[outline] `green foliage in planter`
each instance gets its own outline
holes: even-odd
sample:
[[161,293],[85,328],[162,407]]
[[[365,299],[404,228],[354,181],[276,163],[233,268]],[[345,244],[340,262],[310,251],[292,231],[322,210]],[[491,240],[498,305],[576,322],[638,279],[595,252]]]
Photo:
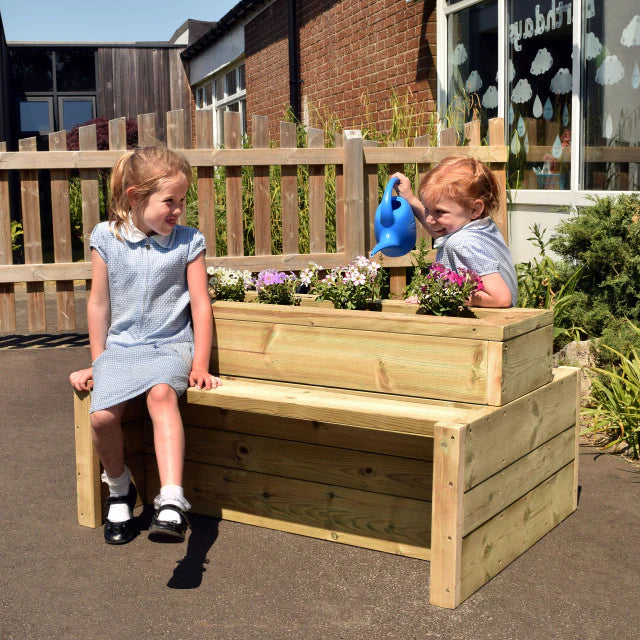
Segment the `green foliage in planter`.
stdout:
[[[628,355],[613,349],[604,343],[601,348],[611,351],[619,364],[612,369],[592,368],[593,372],[597,374],[593,381],[591,392],[593,406],[583,409],[583,413],[593,419],[592,426],[584,433],[605,434],[610,440],[605,448],[612,447],[624,441],[629,445],[632,456],[637,460],[640,456],[640,362],[639,351],[633,347]],[[640,339],[640,329],[631,323],[627,323],[631,330]]]

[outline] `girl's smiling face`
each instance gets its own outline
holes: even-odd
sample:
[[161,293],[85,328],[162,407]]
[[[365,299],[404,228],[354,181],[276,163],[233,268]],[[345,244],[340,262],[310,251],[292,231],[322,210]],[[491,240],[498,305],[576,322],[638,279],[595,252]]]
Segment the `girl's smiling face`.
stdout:
[[440,237],[455,232],[473,220],[480,218],[485,207],[480,199],[473,202],[471,207],[467,207],[448,197],[442,197],[436,202],[428,203],[425,207],[425,214],[427,223],[432,227],[432,232],[435,237]]
[[158,234],[164,236],[169,235],[177,223],[180,216],[184,210],[186,193],[188,188],[186,177],[181,174],[161,181],[159,189],[150,195],[146,200],[139,202],[132,187],[126,191],[129,196],[134,224],[139,230],[148,235]]

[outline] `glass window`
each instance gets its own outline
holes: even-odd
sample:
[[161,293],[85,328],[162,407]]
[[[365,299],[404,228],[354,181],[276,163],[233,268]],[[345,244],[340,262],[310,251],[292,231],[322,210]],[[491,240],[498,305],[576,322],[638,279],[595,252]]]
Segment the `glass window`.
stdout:
[[243,63],[238,69],[238,87],[241,91],[245,89],[245,67]]
[[212,92],[213,88],[212,83],[208,83],[204,88],[205,96],[205,104],[208,106],[212,104],[213,104]]
[[215,90],[216,100],[223,100],[225,96],[224,95],[224,78],[220,77],[222,78],[218,78],[215,82]]
[[95,53],[93,49],[64,49],[55,51],[56,61],[56,72],[57,90],[63,92],[92,91],[96,91],[96,70]]
[[508,98],[506,118],[507,140],[510,149],[509,172],[510,185],[515,188],[570,189],[570,171],[573,31],[571,17],[571,3],[557,3],[553,0],[510,0],[508,4],[509,22],[507,26],[507,35],[509,43],[507,61],[507,78]]
[[20,123],[20,132],[22,135],[29,134],[45,134],[50,133],[53,129],[53,119],[51,99],[28,99],[20,101],[19,105]]
[[[586,189],[621,190],[640,190],[640,157],[637,149],[640,139],[640,20],[637,5],[622,3],[606,3],[602,0],[588,0],[583,11],[582,40],[583,71],[581,100],[582,108],[582,120],[581,177],[582,187]],[[625,147],[636,147],[635,163],[629,163],[628,151]]]
[[197,88],[196,91],[196,107],[199,109],[203,107],[203,88]]
[[72,129],[76,126],[81,125],[95,118],[95,104],[93,98],[70,98],[59,98],[60,122],[60,128],[68,131]]
[[53,81],[52,52],[48,50],[35,48],[31,49],[18,47],[10,49],[12,79],[16,92],[53,92]]
[[483,120],[483,135],[485,135],[487,120],[497,116],[498,106],[497,76],[498,70],[498,8],[496,0],[491,0],[468,7],[450,15],[448,21],[447,93],[448,97],[448,105],[444,114],[446,127],[455,126],[462,132],[465,123],[477,115]]
[[235,68],[234,70],[226,74],[225,78],[226,92],[227,96],[235,94],[237,89],[236,78],[236,73]]

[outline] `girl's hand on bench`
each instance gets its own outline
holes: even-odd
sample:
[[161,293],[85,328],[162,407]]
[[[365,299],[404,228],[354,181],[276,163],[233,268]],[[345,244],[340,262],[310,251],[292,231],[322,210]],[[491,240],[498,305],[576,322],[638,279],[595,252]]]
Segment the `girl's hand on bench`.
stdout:
[[70,383],[75,390],[80,391],[90,391],[93,386],[93,381],[92,374],[93,370],[91,366],[89,368],[77,371],[70,374],[69,379]]
[[222,380],[205,370],[192,370],[189,376],[189,386],[194,387],[197,389],[212,389],[222,385]]

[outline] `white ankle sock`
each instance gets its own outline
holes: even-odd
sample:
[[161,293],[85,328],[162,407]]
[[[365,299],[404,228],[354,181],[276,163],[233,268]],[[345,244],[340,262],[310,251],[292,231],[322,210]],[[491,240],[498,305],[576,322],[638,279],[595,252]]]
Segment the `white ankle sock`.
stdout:
[[[109,489],[110,497],[119,497],[126,496],[128,493],[131,475],[129,470],[125,465],[125,470],[123,474],[118,477],[114,478],[109,477],[104,471],[101,476],[102,481],[108,485]],[[132,513],[127,503],[115,504],[109,506],[109,510],[106,517],[112,522],[123,522],[132,518]]]
[[174,511],[169,509],[161,509],[165,505],[175,505],[179,507],[184,511],[188,511],[191,507],[190,503],[185,498],[183,488],[177,485],[164,485],[161,489],[159,494],[154,501],[154,506],[159,509],[158,520],[169,522],[180,522],[180,515]]

